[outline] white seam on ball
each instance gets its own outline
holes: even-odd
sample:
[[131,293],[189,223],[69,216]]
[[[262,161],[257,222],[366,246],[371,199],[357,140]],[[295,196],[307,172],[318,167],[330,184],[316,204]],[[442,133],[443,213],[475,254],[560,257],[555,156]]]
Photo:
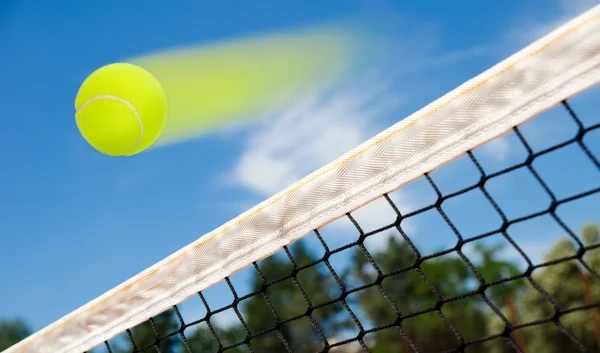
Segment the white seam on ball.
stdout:
[[76,114],[92,102],[103,99],[107,99],[117,101],[122,103],[129,107],[133,112],[137,118],[140,130],[140,135],[135,145],[129,150],[122,155],[125,155],[132,152],[138,147],[142,140],[144,134],[144,130],[143,123],[141,117],[133,105],[127,101],[121,98],[115,96],[109,95],[98,95],[100,96],[95,96],[83,103],[80,107],[76,109]]

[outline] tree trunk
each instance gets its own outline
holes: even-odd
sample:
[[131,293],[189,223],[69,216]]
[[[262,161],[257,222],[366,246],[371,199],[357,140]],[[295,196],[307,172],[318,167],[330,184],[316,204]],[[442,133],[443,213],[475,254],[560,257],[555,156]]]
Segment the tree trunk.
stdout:
[[[600,319],[597,312],[596,308],[592,307],[589,311],[591,315],[594,334],[597,348],[600,353]],[[586,305],[592,305],[594,301],[593,301],[591,293],[589,275],[582,272],[581,274],[582,288],[584,299]]]
[[[404,350],[408,353],[414,352],[414,351],[408,342],[408,341],[403,338],[402,337],[402,342]],[[412,338],[410,334],[409,335],[410,329],[403,327],[404,331],[409,338]]]
[[[512,325],[519,325],[520,321],[517,309],[513,299],[511,295],[507,295],[505,299],[506,299],[507,306],[509,310],[511,318],[510,319]],[[521,330],[514,331],[515,333],[516,344],[518,345],[522,352],[527,353],[524,335],[522,328]]]

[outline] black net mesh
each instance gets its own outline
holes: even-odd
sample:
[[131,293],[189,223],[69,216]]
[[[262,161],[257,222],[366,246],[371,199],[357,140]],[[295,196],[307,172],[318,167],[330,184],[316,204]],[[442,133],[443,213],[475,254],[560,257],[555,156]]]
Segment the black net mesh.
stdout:
[[589,104],[600,97],[587,94],[589,99],[578,113],[577,103],[565,102],[506,135],[429,174],[320,230],[274,255],[238,273],[206,291],[95,348],[93,352],[298,352],[589,352],[600,351],[600,232],[595,222],[600,221],[600,116]]

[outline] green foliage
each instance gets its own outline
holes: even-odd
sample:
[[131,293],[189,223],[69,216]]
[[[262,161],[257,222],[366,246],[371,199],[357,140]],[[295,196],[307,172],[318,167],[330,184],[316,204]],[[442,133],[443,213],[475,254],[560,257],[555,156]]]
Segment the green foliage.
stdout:
[[[131,330],[132,335],[135,345],[138,349],[144,347],[151,345],[155,346],[158,337],[156,332],[158,332],[161,338],[165,335],[177,330],[178,326],[177,320],[174,313],[172,311],[168,311],[159,315],[153,319],[153,323],[146,322],[136,327]],[[171,337],[168,339],[161,339],[157,347],[162,352],[173,352],[177,351],[179,344],[176,340],[176,337]],[[118,342],[122,344],[114,344],[113,351],[119,353],[124,353],[132,351],[131,343]]]
[[[479,279],[463,258],[454,253],[418,262],[411,248],[399,239],[390,236],[383,250],[371,253],[372,259],[367,258],[361,249],[352,250],[350,261],[340,279],[346,288],[367,287],[345,297],[346,302],[360,318],[364,326],[389,326],[364,337],[364,341],[374,353],[412,352],[404,335],[422,352],[444,351],[459,343],[456,335],[448,326],[447,321],[467,340],[498,334],[504,330],[505,323],[478,294],[472,294],[480,285]],[[342,334],[357,328],[342,303],[336,302],[342,293],[338,283],[324,264],[311,265],[317,260],[301,241],[290,249],[296,266],[285,256],[271,256],[259,264],[262,277],[256,274],[251,278],[251,290],[265,292],[245,300],[239,305],[251,334],[255,336],[250,342],[254,352],[286,352],[286,343],[294,353],[320,352],[324,336],[330,343]],[[511,324],[524,324],[553,317],[556,309],[565,310],[587,304],[586,299],[596,301],[600,298],[600,283],[596,276],[600,269],[600,248],[584,251],[582,261],[574,259],[538,268],[529,279],[512,280],[487,287],[485,295]],[[233,345],[227,352],[242,353],[249,351],[244,342],[248,334],[241,324],[229,327],[220,327],[212,319],[210,328],[205,322],[185,329],[186,345],[178,333],[179,322],[173,311],[169,311],[131,330],[137,348],[157,344],[157,336],[176,333],[147,351],[207,353]],[[532,326],[512,333],[511,338],[528,352],[554,353],[579,351],[578,347],[552,323]],[[502,257],[502,247],[477,244],[467,257],[486,283],[520,275],[520,271],[513,262]],[[576,310],[561,317],[560,323],[591,351],[597,350],[591,311]],[[0,351],[29,335],[27,327],[20,321],[0,322]],[[545,256],[545,261],[558,260],[577,255],[579,247],[570,237],[558,240]],[[500,338],[465,350],[471,352],[505,353],[514,351]],[[580,231],[583,244],[589,246],[600,242],[600,227],[588,224]],[[113,344],[113,352],[131,352],[131,345],[119,340]],[[397,273],[392,276],[380,276],[371,261],[376,263],[382,274]],[[553,298],[551,303],[542,292]],[[404,318],[398,321],[397,312]]]
[[[289,320],[279,326],[279,331],[294,352],[303,353],[313,352],[320,349],[322,341],[313,324],[317,327],[325,337],[332,337],[348,323],[339,317],[344,309],[339,303],[324,306],[312,312],[312,323],[307,317],[300,317],[307,313],[309,306],[306,300],[310,301],[311,306],[322,304],[334,299],[339,293],[339,288],[331,274],[323,267],[313,266],[300,270],[294,278],[281,281],[292,273],[293,268],[288,258],[273,256],[261,261],[260,268],[264,281],[256,274],[252,281],[253,290],[260,290],[266,283],[270,284],[266,292],[266,297],[276,313],[279,320],[276,319],[263,296],[254,296],[245,302],[244,309],[250,331],[255,334],[272,328],[283,321]],[[280,337],[275,332],[255,338],[250,342],[255,352],[283,352],[287,351]],[[300,266],[311,263],[315,260],[303,243],[299,242],[292,247],[291,253],[296,263]],[[305,294],[300,291],[299,286]]]
[[[217,352],[220,348],[218,342],[221,342],[225,347],[242,341],[245,336],[245,332],[239,328],[235,327],[229,328],[222,328],[213,325],[213,329],[220,341],[217,341],[208,327],[205,325],[193,330],[191,334],[186,333],[188,349],[195,353],[200,353]],[[247,352],[243,345],[226,350],[229,353],[238,353]],[[178,351],[183,352],[189,352],[183,347]]]
[[[600,296],[600,282],[586,270],[579,261],[571,260],[552,265],[535,272],[531,278],[554,300],[554,305],[562,310],[586,305],[584,292],[587,281],[587,289],[596,302]],[[554,325],[544,327],[535,327],[526,331],[528,347],[533,351],[552,353],[579,351],[578,347],[566,336],[558,333],[558,329]],[[578,310],[561,317],[560,323],[580,340],[591,351],[598,350],[594,338],[594,328],[592,324],[591,310],[584,311]],[[554,306],[541,296],[537,290],[531,287],[523,297],[523,320],[527,322],[542,318],[551,318],[555,311]],[[545,257],[546,261],[555,260],[574,255],[578,251],[570,237],[558,240]],[[587,225],[581,232],[585,245],[597,243],[600,238],[598,225]],[[600,261],[600,248],[585,252],[583,259],[586,264],[598,272]]]
[[[434,307],[441,300],[452,298],[471,291],[477,287],[477,279],[473,272],[459,256],[445,255],[422,262],[418,269],[411,269],[383,280],[382,287],[393,303],[395,310],[385,297],[375,291],[360,291],[359,300],[367,316],[377,326],[396,323],[396,309],[404,316],[421,312]],[[429,352],[443,351],[455,345],[459,340],[436,310],[403,320],[400,326],[420,351]],[[486,304],[476,296],[465,299],[452,301],[441,306],[441,312],[466,339],[486,336]],[[384,274],[413,266],[416,256],[406,244],[393,237],[389,237],[385,249],[371,255]],[[494,247],[475,246],[475,251],[479,253],[481,260],[476,267],[485,278],[497,273],[512,275],[519,271],[511,262],[497,260],[496,255],[502,248]],[[392,352],[412,352],[406,341],[401,338],[400,327],[378,331],[370,345],[374,353]],[[358,250],[354,255],[352,275],[364,283],[374,283],[378,277],[370,264]],[[516,289],[494,290],[493,295],[501,297]]]
[[[198,353],[204,353],[215,352],[220,348],[217,340],[206,324],[201,324],[197,326],[193,326],[185,330],[186,342],[176,333],[179,328],[179,323],[173,311],[168,311],[153,319],[154,323],[154,329],[151,323],[147,322],[132,329],[132,334],[135,344],[138,349],[145,347],[151,347],[144,350],[144,352],[156,352],[158,348],[160,352],[179,353],[185,353],[189,352]],[[225,346],[237,343],[245,338],[245,333],[238,328],[222,328],[214,324],[212,327],[219,339]],[[111,342],[112,351],[116,353],[127,353],[132,352],[133,347],[128,339]],[[247,352],[243,347],[239,346],[226,351],[229,353]],[[157,347],[155,344],[157,340],[156,331],[160,333],[161,338]],[[170,337],[165,338],[166,334]]]
[[12,321],[0,321],[0,351],[2,351],[17,343],[23,339],[30,335],[30,330],[23,321],[17,320]]

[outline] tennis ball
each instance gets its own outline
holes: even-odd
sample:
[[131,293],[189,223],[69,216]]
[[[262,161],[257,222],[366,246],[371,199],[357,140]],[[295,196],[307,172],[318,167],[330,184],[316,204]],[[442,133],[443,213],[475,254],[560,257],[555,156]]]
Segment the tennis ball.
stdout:
[[147,71],[138,66],[126,63],[115,63],[100,68],[87,77],[80,87],[75,100],[76,116],[76,123],[80,132],[86,141],[99,152],[112,156],[132,156],[150,147],[158,138],[165,124],[167,112],[167,101],[163,89],[157,79]]

